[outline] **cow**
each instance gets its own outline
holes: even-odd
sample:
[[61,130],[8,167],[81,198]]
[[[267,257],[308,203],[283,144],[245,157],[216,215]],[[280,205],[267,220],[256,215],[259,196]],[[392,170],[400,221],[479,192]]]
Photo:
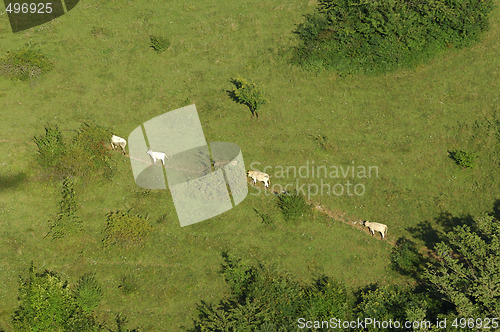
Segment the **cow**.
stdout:
[[115,135],[112,135],[111,140],[111,146],[113,150],[119,146],[122,150],[124,154],[126,154],[125,147],[127,143],[125,139],[122,138]]
[[252,178],[254,184],[256,184],[257,181],[260,181],[264,183],[266,188],[269,187],[269,175],[265,173],[257,171],[248,171],[247,174],[248,177]]
[[383,240],[387,231],[387,225],[379,223],[374,222],[364,221],[362,225],[368,227],[373,236],[375,233],[376,232],[380,232]]
[[146,153],[153,159],[153,164],[154,162],[155,164],[157,159],[162,161],[162,164],[165,165],[165,160],[168,159],[168,158],[165,153],[161,152],[155,152],[150,149],[148,149]]

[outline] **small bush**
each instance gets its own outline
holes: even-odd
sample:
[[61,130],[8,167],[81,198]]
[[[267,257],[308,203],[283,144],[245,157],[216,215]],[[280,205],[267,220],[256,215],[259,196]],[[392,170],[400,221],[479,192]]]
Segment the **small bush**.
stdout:
[[117,211],[115,212],[109,212],[106,216],[107,218],[107,222],[103,232],[104,237],[102,242],[106,246],[117,243],[124,244],[142,244],[153,229],[146,217],[138,215],[134,215],[129,212]]
[[118,287],[123,293],[127,295],[136,292],[138,288],[138,284],[136,278],[132,276],[128,275],[130,276],[124,276],[122,277],[120,285]]
[[99,303],[103,295],[102,289],[95,278],[95,274],[86,274],[81,276],[76,286],[75,291],[75,297],[78,303],[82,309],[86,312],[91,312]]
[[406,238],[402,237],[397,240],[396,244],[393,248],[390,257],[391,264],[391,268],[404,274],[413,274],[417,272],[421,263],[422,256],[418,251],[415,243],[410,240]]
[[296,220],[304,215],[309,210],[309,206],[306,202],[302,194],[298,193],[296,191],[289,193],[283,193],[278,195],[278,200],[277,204],[281,211],[286,221]]
[[448,151],[450,158],[454,160],[456,164],[463,168],[473,168],[475,165],[475,160],[477,159],[477,155],[463,150],[452,150]]
[[325,68],[332,69],[340,73],[385,72],[400,67],[411,67],[451,47],[463,47],[478,39],[480,33],[487,28],[489,15],[493,7],[493,0],[452,0],[446,1],[440,0],[420,1],[386,0],[371,1],[357,0],[317,0],[318,6],[316,12],[305,16],[305,21],[297,26],[294,32],[300,38],[300,44],[295,50],[292,62],[308,68],[318,69]]
[[29,48],[15,51],[8,51],[6,55],[0,60],[0,73],[13,79],[26,80],[37,77],[52,70],[54,66],[53,63],[46,55],[39,51]]
[[45,136],[34,137],[34,141],[38,148],[38,161],[42,166],[47,167],[52,167],[60,163],[65,154],[66,150],[65,145],[63,141],[63,137],[61,132],[57,126],[53,127],[45,127]]
[[69,143],[65,142],[61,133],[57,126],[45,128],[45,136],[35,137],[34,140],[38,148],[38,161],[48,176],[61,179],[65,177],[89,177],[100,175],[106,178],[111,178],[114,170],[114,166],[108,146],[111,135],[110,131],[94,124],[83,123],[80,129],[77,130],[76,134]]
[[151,48],[155,51],[159,53],[161,53],[168,49],[169,45],[170,47],[170,42],[168,38],[164,37],[151,35],[150,38],[150,42],[149,44]]
[[254,83],[250,83],[243,78],[239,77],[231,79],[231,83],[235,86],[232,90],[227,91],[229,95],[235,102],[246,105],[249,109],[251,111],[252,117],[255,116],[258,118],[258,111],[261,105],[263,105],[266,101],[264,97],[261,89]]

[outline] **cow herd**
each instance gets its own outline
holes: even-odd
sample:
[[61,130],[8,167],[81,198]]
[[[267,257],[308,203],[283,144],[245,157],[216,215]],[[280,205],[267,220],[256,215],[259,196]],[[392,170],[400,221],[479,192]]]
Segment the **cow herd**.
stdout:
[[[364,221],[362,225],[368,228],[373,237],[377,231],[381,234],[382,239],[384,239],[387,232],[387,225],[379,223],[374,222]],[[248,171],[247,176],[251,178],[254,185],[258,182],[257,181],[263,182],[265,187],[268,188],[270,183],[269,174],[258,171]],[[125,148],[127,144],[126,140],[122,138],[112,134],[111,141],[111,145],[112,149],[121,148],[123,153],[126,154]],[[165,165],[165,160],[168,158],[165,153],[152,151],[151,149],[148,149],[146,153],[152,158],[155,164],[157,160],[161,160],[163,165]]]

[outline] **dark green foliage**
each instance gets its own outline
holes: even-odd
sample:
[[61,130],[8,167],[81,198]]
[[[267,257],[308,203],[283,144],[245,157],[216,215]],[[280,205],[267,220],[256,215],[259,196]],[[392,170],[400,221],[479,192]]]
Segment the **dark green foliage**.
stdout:
[[323,276],[316,279],[313,284],[304,289],[305,294],[303,304],[300,310],[308,320],[320,320],[329,317],[334,317],[340,319],[348,318],[350,314],[349,300],[348,293],[345,286],[341,282],[335,281],[328,277]]
[[290,221],[299,219],[306,213],[310,210],[309,204],[307,204],[303,195],[294,191],[293,192],[280,194],[276,197],[278,198],[277,205],[280,209],[286,221]]
[[335,317],[342,319],[348,317],[348,296],[344,286],[325,277],[320,277],[311,285],[304,285],[289,275],[264,265],[248,266],[241,264],[240,260],[223,253],[224,261],[221,272],[230,286],[230,294],[215,305],[202,301],[198,308],[198,319],[194,322],[195,326],[190,331],[290,331],[292,326],[297,326],[297,318],[302,317],[322,319],[326,320]]
[[0,59],[0,73],[13,79],[26,80],[37,77],[52,70],[54,66],[47,56],[38,50],[28,48],[15,51],[8,51],[4,57]]
[[428,280],[440,293],[444,300],[455,305],[457,314],[463,317],[500,317],[500,311],[500,262],[500,222],[492,216],[477,218],[475,224],[471,226],[467,225],[456,226],[450,231],[446,233],[446,240],[437,244],[435,253],[437,260],[425,270],[425,275]]
[[168,38],[159,36],[152,35],[148,38],[150,38],[150,47],[157,52],[160,53],[164,52],[170,46],[170,42]]
[[493,0],[456,0],[446,1],[442,0],[420,1],[388,0],[375,1],[355,0],[319,0],[316,12],[305,17],[305,22],[298,25],[294,32],[299,36],[301,43],[295,53],[294,62],[307,67],[326,67],[341,72],[374,72],[385,71],[402,66],[411,66],[449,47],[462,47],[477,39],[480,33],[487,28],[489,14],[493,5]]
[[34,137],[34,141],[38,148],[38,161],[42,166],[47,167],[53,167],[60,163],[65,154],[66,150],[65,145],[63,141],[63,137],[61,132],[57,126],[53,127],[45,127],[45,136]]
[[67,177],[63,179],[61,192],[62,198],[59,205],[59,210],[56,217],[52,220],[49,220],[50,225],[50,229],[47,235],[54,239],[63,237],[67,235],[75,233],[81,230],[81,221],[76,214],[77,210],[75,187],[75,179]]
[[250,83],[246,80],[238,76],[238,77],[231,79],[231,83],[235,86],[232,90],[227,90],[228,94],[235,102],[246,105],[249,109],[251,111],[252,117],[255,116],[258,118],[258,110],[266,101],[263,94],[262,90],[254,83]]
[[448,151],[450,158],[454,160],[456,164],[463,168],[473,168],[475,165],[475,160],[477,159],[477,155],[463,150],[452,150]]
[[107,220],[103,233],[104,237],[102,241],[105,246],[118,243],[121,244],[142,244],[153,229],[146,217],[139,215],[134,215],[129,212],[119,211],[111,212],[106,214]]
[[416,273],[420,270],[423,259],[417,248],[416,244],[410,240],[404,237],[398,239],[396,243],[391,252],[390,261],[391,259],[391,268],[402,273],[415,276]]
[[124,294],[128,295],[136,292],[138,288],[138,284],[136,279],[134,276],[128,275],[122,277],[120,285],[118,287]]
[[[388,286],[384,286],[380,287],[373,285],[361,290],[358,299],[359,302],[354,311],[354,315],[362,320],[366,318],[370,318],[374,320],[388,322],[389,320],[402,322],[407,321],[417,321],[430,320],[429,312],[433,305],[432,300],[424,293],[418,292],[414,287]],[[375,326],[369,326],[368,331],[387,331],[387,328],[379,328]]]
[[95,274],[86,274],[81,276],[76,286],[74,294],[77,302],[82,309],[86,312],[91,312],[99,303],[103,295],[102,290],[95,277]]
[[28,278],[20,280],[19,297],[19,307],[14,313],[12,320],[15,331],[99,331],[100,327],[94,320],[91,315],[83,310],[73,296],[68,286],[67,282],[62,281],[57,273],[46,270],[41,273],[36,273],[32,263],[30,268]]

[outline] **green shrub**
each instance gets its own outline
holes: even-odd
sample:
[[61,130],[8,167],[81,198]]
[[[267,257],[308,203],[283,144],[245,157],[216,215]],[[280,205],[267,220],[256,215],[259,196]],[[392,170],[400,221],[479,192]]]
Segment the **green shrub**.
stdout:
[[161,53],[168,49],[169,45],[170,47],[170,42],[168,38],[159,36],[152,35],[148,38],[150,39],[150,43],[149,44],[152,49],[159,53]]
[[372,1],[358,0],[319,0],[316,12],[305,17],[305,21],[297,26],[294,32],[300,38],[300,45],[295,50],[293,62],[305,67],[333,69],[341,73],[370,72],[381,72],[404,66],[412,66],[428,58],[449,47],[463,47],[475,40],[488,25],[488,17],[493,5],[493,0],[453,0],[447,1],[441,0],[419,1],[389,0]]
[[110,212],[106,215],[107,219],[106,225],[103,231],[104,238],[102,243],[106,246],[117,243],[124,244],[142,244],[153,229],[146,217],[139,215],[134,215],[129,212],[117,211],[113,212]]
[[278,200],[277,205],[280,209],[286,221],[296,220],[301,217],[308,212],[310,208],[308,204],[307,204],[303,195],[295,191],[290,193],[282,193],[277,196]]
[[463,168],[473,168],[475,165],[475,160],[477,159],[477,155],[463,150],[452,150],[448,151],[450,158],[454,160],[456,164]]
[[65,145],[63,141],[63,137],[61,132],[57,126],[53,127],[45,127],[45,136],[34,137],[34,141],[38,148],[38,157],[37,159],[40,164],[45,167],[52,167],[60,163],[65,154],[66,150]]
[[235,102],[246,105],[249,109],[251,111],[252,117],[255,116],[258,118],[258,111],[261,105],[263,105],[266,101],[264,97],[261,89],[254,83],[249,83],[246,79],[239,77],[231,79],[231,83],[235,86],[232,90],[227,90],[228,94]]
[[26,80],[39,76],[52,70],[54,66],[53,63],[46,55],[39,51],[29,48],[15,51],[8,51],[4,57],[0,61],[0,73],[13,79]]
[[49,221],[50,229],[47,235],[54,239],[63,237],[70,234],[73,234],[81,230],[81,221],[76,214],[77,208],[75,187],[76,179],[67,177],[62,180],[62,190],[61,192],[62,198],[59,204],[59,210],[56,217]]
[[94,317],[80,307],[69,288],[67,281],[63,281],[57,273],[46,270],[42,273],[36,272],[32,262],[29,270],[28,277],[20,279],[19,296],[18,294],[19,306],[15,311],[12,317],[13,331],[96,331],[100,330],[100,324],[95,321]]
[[91,312],[99,303],[103,295],[102,289],[95,278],[95,274],[86,274],[81,276],[76,286],[75,291],[75,297],[77,302],[82,309],[86,312]]
[[415,243],[410,240],[403,237],[398,239],[396,243],[391,252],[390,258],[391,264],[391,268],[404,274],[415,274],[419,270],[421,263],[421,256]]

